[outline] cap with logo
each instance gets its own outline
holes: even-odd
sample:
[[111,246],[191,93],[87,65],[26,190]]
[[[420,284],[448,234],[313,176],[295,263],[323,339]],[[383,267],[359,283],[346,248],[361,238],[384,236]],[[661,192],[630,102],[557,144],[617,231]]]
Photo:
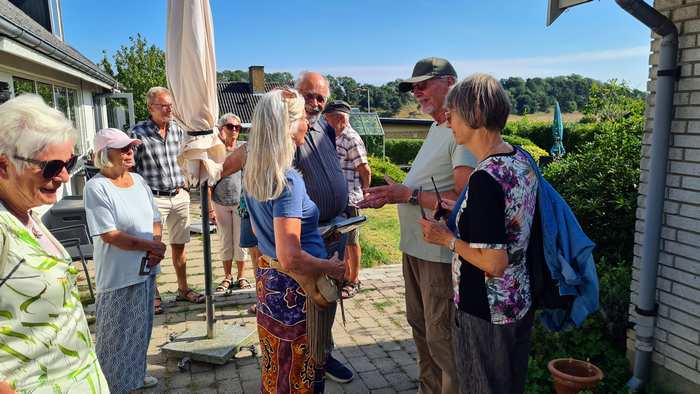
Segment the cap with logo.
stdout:
[[412,77],[401,81],[398,86],[399,91],[404,92],[408,92],[412,90],[414,84],[418,83],[440,76],[452,76],[457,78],[457,74],[453,66],[446,59],[433,57],[429,57],[418,61],[414,67]]

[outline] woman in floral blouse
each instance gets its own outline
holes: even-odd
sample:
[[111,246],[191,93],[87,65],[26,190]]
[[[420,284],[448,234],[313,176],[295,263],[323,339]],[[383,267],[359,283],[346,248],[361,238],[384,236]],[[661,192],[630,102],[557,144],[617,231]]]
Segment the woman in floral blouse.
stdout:
[[109,389],[96,357],[89,330],[76,287],[77,270],[73,266],[69,255],[57,240],[48,232],[32,209],[40,205],[56,203],[58,188],[69,179],[68,173],[77,162],[72,149],[77,135],[71,123],[59,111],[49,107],[37,95],[23,95],[0,105],[0,392],[65,393],[108,393]]
[[525,155],[502,139],[501,132],[506,123],[510,108],[507,94],[497,80],[485,74],[474,74],[452,88],[447,98],[448,120],[455,136],[455,141],[469,149],[479,162],[460,198],[456,203],[455,234],[443,224],[429,219],[420,221],[426,241],[449,247],[454,253],[452,266],[455,304],[457,308],[453,338],[461,393],[523,393],[526,376],[533,319],[526,253],[536,205],[537,178]]

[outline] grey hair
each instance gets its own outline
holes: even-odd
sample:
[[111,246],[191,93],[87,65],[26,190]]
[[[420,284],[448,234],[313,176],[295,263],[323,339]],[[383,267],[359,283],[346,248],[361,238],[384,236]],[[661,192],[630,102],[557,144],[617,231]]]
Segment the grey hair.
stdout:
[[156,97],[163,94],[167,94],[167,95],[172,97],[170,92],[168,88],[157,86],[156,87],[152,87],[147,91],[146,96],[147,100],[147,104],[152,104]]
[[281,90],[274,90],[263,95],[254,110],[252,121],[252,127],[247,145],[247,156],[243,182],[245,190],[254,198],[259,201],[266,201],[279,197],[285,189],[287,182],[285,173],[292,165],[296,148],[292,139],[292,131],[298,122],[303,118],[304,110],[304,99],[296,90],[289,90],[295,94],[294,98],[284,98]]
[[325,82],[330,92],[330,83],[327,78],[327,77],[319,73],[311,71],[305,70],[300,73],[295,83],[295,90],[299,90],[301,86],[308,76],[308,75],[313,74],[317,74],[321,76]]
[[236,119],[240,124],[241,122],[241,118],[236,115],[232,113],[229,112],[221,116],[215,125],[219,128],[223,127],[228,119],[228,118],[232,118]]
[[94,166],[99,169],[105,169],[113,167],[113,165],[109,157],[109,148],[106,147],[96,153],[94,160]]
[[446,106],[450,111],[455,112],[472,128],[476,129],[483,127],[490,131],[502,131],[506,124],[511,107],[507,92],[503,88],[499,81],[487,74],[476,73],[469,76],[452,87],[448,93],[446,100]]
[[60,144],[70,141],[74,143],[77,139],[77,133],[71,121],[66,118],[62,112],[47,105],[40,96],[33,94],[22,94],[0,105],[0,155],[4,155],[21,171],[29,165],[23,161],[14,159],[14,155],[32,159],[49,145]]

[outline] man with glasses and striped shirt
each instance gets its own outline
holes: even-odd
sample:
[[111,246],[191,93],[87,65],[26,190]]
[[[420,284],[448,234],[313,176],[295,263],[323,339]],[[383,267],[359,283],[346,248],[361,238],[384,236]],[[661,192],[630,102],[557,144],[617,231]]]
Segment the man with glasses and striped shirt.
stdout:
[[[187,281],[185,244],[190,241],[190,219],[189,215],[190,197],[185,185],[185,179],[177,162],[177,158],[181,151],[185,135],[182,129],[174,122],[172,98],[169,90],[163,87],[152,87],[147,93],[147,104],[150,118],[135,125],[131,131],[132,137],[140,140],[142,144],[135,153],[136,172],[144,178],[151,189],[163,222],[168,230],[173,262],[177,277],[178,289],[176,300],[197,303],[204,303],[204,296],[189,288]],[[155,303],[155,314],[163,313],[158,291]]]

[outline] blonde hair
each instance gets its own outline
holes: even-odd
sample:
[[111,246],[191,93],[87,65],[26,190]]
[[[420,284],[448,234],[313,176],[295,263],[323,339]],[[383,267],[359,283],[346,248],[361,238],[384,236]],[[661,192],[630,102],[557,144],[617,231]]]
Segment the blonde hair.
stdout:
[[113,167],[113,165],[110,160],[109,155],[109,148],[106,147],[95,153],[94,166],[99,169],[105,169]]
[[245,191],[258,201],[264,201],[274,199],[280,196],[286,187],[286,172],[292,165],[296,148],[292,138],[292,131],[304,115],[304,99],[295,89],[274,90],[262,96],[255,108],[252,119],[252,126],[247,147],[247,156],[243,180]]
[[60,144],[69,141],[76,141],[77,133],[71,121],[66,118],[62,112],[47,105],[40,96],[33,94],[22,94],[0,105],[0,154],[5,155],[15,166],[19,171],[30,165],[13,157],[17,156],[32,159],[49,145]]
[[450,89],[446,99],[446,107],[451,111],[455,112],[472,128],[476,129],[483,127],[491,131],[502,131],[506,124],[511,108],[508,95],[499,82],[493,77],[487,74],[476,73],[459,82]]

